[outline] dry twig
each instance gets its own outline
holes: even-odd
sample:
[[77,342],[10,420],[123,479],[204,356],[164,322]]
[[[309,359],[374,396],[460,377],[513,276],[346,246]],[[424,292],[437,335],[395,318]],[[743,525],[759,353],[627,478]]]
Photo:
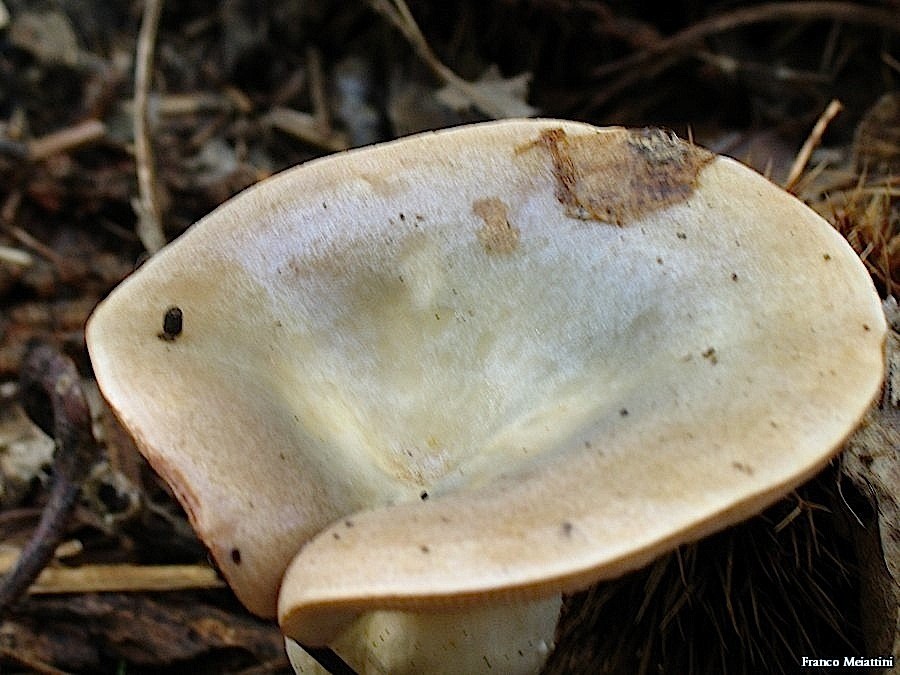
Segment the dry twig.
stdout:
[[83,481],[94,464],[97,448],[92,432],[90,413],[77,370],[71,360],[46,345],[38,344],[30,346],[23,361],[20,379],[23,406],[33,421],[57,442],[54,466],[54,481],[50,497],[35,531],[23,550],[15,567],[0,583],[0,612],[7,610],[27,589],[52,558],[56,549],[62,541],[67,521],[75,505]]
[[687,49],[711,36],[748,25],[767,22],[799,20],[838,20],[850,23],[877,26],[900,33],[900,14],[889,10],[865,6],[851,2],[807,1],[790,2],[773,3],[741,8],[700,21],[669,37],[660,40],[646,49],[623,58],[597,67],[594,71],[595,77],[601,77],[633,68],[657,56]]
[[617,60],[600,65],[594,69],[593,76],[600,78],[619,73],[623,73],[606,86],[592,101],[593,105],[601,105],[626,88],[639,81],[650,78],[681,60],[688,51],[706,38],[744,26],[769,22],[799,20],[833,20],[854,24],[871,25],[895,32],[900,32],[900,13],[891,10],[865,6],[850,2],[810,1],[773,3],[741,8],[700,21],[669,37],[657,41],[644,49]]
[[10,236],[24,246],[30,249],[52,264],[57,270],[61,277],[72,277],[76,262],[61,255],[46,244],[42,242],[18,226],[7,226],[6,231]]
[[75,567],[46,567],[28,589],[31,595],[45,595],[69,593],[115,592],[178,591],[188,589],[206,589],[221,588],[226,585],[211,567],[200,565],[142,565],[120,564],[98,564]]
[[0,262],[17,267],[29,267],[34,264],[33,257],[25,251],[20,249],[4,245],[0,245]]
[[497,119],[506,117],[505,111],[476,87],[458,75],[441,61],[432,50],[404,0],[367,0],[373,9],[387,18],[404,36],[417,54],[441,81],[454,89],[471,102],[473,106],[489,117]]
[[16,649],[0,646],[0,658],[17,664],[22,667],[26,668],[30,672],[39,675],[68,675],[66,671],[60,670],[25,653],[20,649]]
[[152,254],[162,248],[166,244],[161,221],[161,216],[156,193],[155,171],[152,148],[149,136],[148,101],[154,49],[159,20],[162,9],[162,0],[145,0],[143,15],[137,44],[133,120],[136,168],[139,197],[132,203],[138,217],[137,234],[146,250]]
[[833,99],[820,116],[793,162],[784,185],[784,190],[791,191],[795,187],[808,163],[813,151],[818,145],[828,125],[844,107],[839,100]]
[[29,141],[27,145],[28,157],[31,161],[39,161],[54,155],[70,151],[87,144],[95,142],[103,138],[106,133],[106,127],[100,120],[90,119],[77,124]]

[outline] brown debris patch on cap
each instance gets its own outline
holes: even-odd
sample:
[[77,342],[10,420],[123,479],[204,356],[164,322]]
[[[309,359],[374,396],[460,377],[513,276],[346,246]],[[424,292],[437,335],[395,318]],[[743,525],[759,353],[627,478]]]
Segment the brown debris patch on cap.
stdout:
[[477,237],[487,253],[492,254],[507,254],[512,252],[517,248],[519,240],[519,229],[513,226],[508,219],[508,205],[499,198],[493,197],[474,201],[472,208],[473,212],[484,221],[484,225],[477,231]]
[[568,216],[586,220],[592,219],[623,226],[649,213],[687,199],[696,187],[696,180],[700,170],[713,159],[714,155],[663,130],[649,128],[637,130],[622,130],[612,133],[569,136],[563,129],[550,129],[542,132],[535,144],[546,147],[550,153],[557,185],[556,197],[565,207]]

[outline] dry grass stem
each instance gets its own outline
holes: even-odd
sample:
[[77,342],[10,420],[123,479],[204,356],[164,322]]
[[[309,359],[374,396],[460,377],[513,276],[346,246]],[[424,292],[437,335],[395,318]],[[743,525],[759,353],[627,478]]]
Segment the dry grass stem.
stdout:
[[854,24],[872,25],[895,32],[900,32],[900,13],[894,11],[862,6],[849,2],[811,2],[771,3],[749,7],[744,7],[699,21],[671,36],[653,41],[646,48],[619,59],[602,64],[593,69],[594,78],[604,78],[619,74],[591,98],[590,107],[600,107],[629,87],[640,81],[653,79],[666,70],[675,66],[686,58],[694,47],[711,37],[746,26],[760,23],[827,19]]
[[28,157],[31,161],[39,161],[55,155],[67,152],[102,139],[106,133],[106,125],[99,120],[90,119],[75,125],[32,140],[27,143]]
[[799,20],[839,20],[846,23],[874,25],[900,33],[900,14],[892,10],[861,6],[851,2],[837,2],[797,1],[772,3],[736,9],[693,24],[687,28],[667,38],[659,40],[644,50],[597,67],[594,71],[595,77],[603,77],[618,72],[627,71],[657,56],[685,50],[712,36],[752,24],[767,22]]
[[275,106],[262,119],[263,123],[295,137],[306,143],[330,152],[336,152],[349,149],[349,143],[344,135],[336,132],[323,130],[319,120],[313,115],[282,106]]
[[34,262],[33,257],[25,251],[13,247],[0,245],[0,262],[18,267],[30,267]]
[[808,163],[814,149],[818,146],[827,127],[844,107],[839,100],[833,99],[820,116],[796,157],[789,171],[784,187],[788,191],[792,192]]
[[204,589],[221,588],[225,585],[212,568],[201,565],[163,565],[100,564],[75,567],[46,567],[28,590],[31,595],[71,593],[173,591],[189,589]]
[[[39,575],[27,590],[30,595],[44,595],[68,593],[173,591],[177,590],[222,588],[226,585],[215,570],[205,565],[179,565],[89,564],[76,567],[47,566]],[[20,551],[12,549],[0,551],[0,575],[5,574],[14,568],[20,558]],[[60,559],[81,553],[82,547],[80,542],[74,540],[60,544],[53,557]]]
[[323,71],[321,51],[309,46],[306,51],[307,66],[309,75],[309,84],[310,96],[313,106],[313,117],[326,135],[330,133],[332,129],[326,90],[325,76]]
[[61,272],[67,271],[71,265],[71,261],[55,252],[54,250],[18,226],[12,226],[7,229],[7,233],[21,244],[35,252],[52,264]]
[[155,42],[162,6],[162,0],[145,0],[142,21],[137,43],[133,120],[136,169],[139,195],[133,204],[138,218],[136,228],[138,236],[146,250],[152,254],[162,248],[166,243],[161,222],[161,216],[156,191],[156,181],[152,145],[150,141],[148,110],[149,91]]
[[39,675],[68,675],[67,671],[61,670],[28,655],[22,652],[24,650],[0,646],[0,658],[11,661],[28,670],[25,671]]
[[499,119],[507,116],[502,108],[498,106],[487,96],[440,61],[431,48],[404,0],[369,0],[370,6],[389,20],[405,37],[416,53],[444,84],[453,88],[482,113],[492,118]]

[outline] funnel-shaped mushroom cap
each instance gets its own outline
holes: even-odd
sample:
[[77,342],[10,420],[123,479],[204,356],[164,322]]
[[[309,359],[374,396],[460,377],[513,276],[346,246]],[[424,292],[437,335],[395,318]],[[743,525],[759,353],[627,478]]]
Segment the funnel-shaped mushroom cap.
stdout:
[[[151,462],[172,486],[240,598],[257,613],[272,615],[281,580],[280,613],[286,632],[305,644],[325,643],[355,615],[367,610],[444,608],[494,598],[548,596],[635,568],[680,543],[705,535],[756,512],[821,468],[864,414],[882,378],[885,321],[866,270],[843,239],[813,212],[748,168],[656,131],[603,130],[571,122],[530,120],[493,123],[428,134],[318,160],[263,182],[220,208],[143,266],[98,308],[88,327],[88,343],[100,387]],[[162,322],[169,307],[182,309],[183,326]]]

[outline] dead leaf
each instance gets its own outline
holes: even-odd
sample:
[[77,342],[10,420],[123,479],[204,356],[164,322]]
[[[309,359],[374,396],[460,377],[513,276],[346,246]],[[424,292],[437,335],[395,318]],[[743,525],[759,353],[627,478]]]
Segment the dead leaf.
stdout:
[[[491,101],[495,109],[502,113],[502,117],[532,117],[538,113],[538,109],[528,104],[527,99],[531,73],[524,72],[509,78],[504,78],[496,65],[491,64],[479,78],[470,84],[473,89],[480,93],[482,97]],[[437,92],[437,99],[448,107],[458,112],[466,111],[473,106],[473,101],[451,85],[447,85]]]

